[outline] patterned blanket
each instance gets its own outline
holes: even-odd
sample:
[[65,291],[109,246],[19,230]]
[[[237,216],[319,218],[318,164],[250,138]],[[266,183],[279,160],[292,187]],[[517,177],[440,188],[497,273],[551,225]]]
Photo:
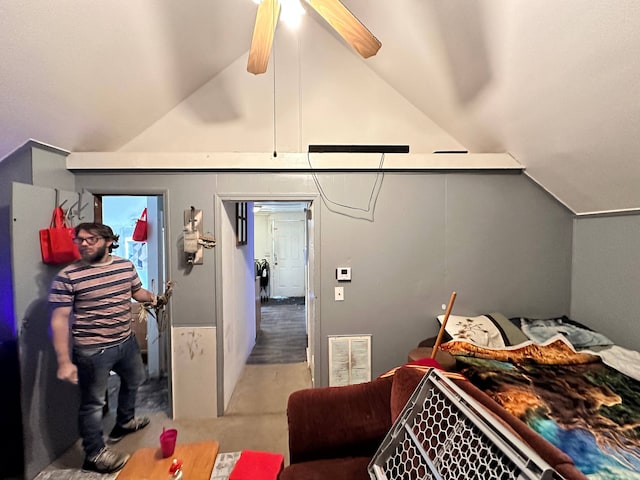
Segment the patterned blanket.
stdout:
[[573,351],[564,342],[552,342],[547,345],[527,345],[521,348],[491,350],[464,342],[454,341],[443,344],[441,348],[455,355],[461,372],[475,385],[484,391],[511,413],[522,420],[546,439],[572,457],[578,469],[592,480],[613,480],[640,479],[640,382],[602,363],[598,357]]

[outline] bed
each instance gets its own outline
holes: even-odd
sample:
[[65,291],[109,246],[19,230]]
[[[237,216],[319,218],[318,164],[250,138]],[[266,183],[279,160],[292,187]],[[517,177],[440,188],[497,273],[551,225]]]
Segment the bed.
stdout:
[[498,403],[572,458],[577,468],[590,479],[607,480],[640,479],[640,353],[615,345],[605,336],[565,316],[553,318],[535,319],[521,317],[509,319],[498,313],[474,317],[450,316],[445,324],[449,340],[439,347],[456,357],[458,371]]

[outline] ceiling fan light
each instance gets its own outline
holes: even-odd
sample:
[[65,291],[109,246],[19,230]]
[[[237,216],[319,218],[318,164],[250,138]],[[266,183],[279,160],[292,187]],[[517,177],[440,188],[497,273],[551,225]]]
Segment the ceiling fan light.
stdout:
[[299,0],[279,0],[281,5],[281,9],[280,18],[285,24],[291,28],[295,28],[299,26],[301,19],[302,15],[304,15],[305,11],[301,4]]

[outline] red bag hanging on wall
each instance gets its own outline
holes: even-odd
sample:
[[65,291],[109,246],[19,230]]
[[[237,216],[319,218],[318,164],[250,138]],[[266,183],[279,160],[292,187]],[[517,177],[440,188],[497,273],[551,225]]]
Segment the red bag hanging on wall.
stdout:
[[42,260],[45,264],[63,264],[71,262],[81,258],[78,248],[73,241],[74,235],[74,228],[69,225],[65,218],[65,213],[61,207],[56,207],[53,212],[51,223],[49,228],[39,230]]
[[144,209],[140,217],[137,221],[132,235],[132,240],[140,242],[145,242],[147,239],[147,231],[148,227],[147,216],[147,208]]

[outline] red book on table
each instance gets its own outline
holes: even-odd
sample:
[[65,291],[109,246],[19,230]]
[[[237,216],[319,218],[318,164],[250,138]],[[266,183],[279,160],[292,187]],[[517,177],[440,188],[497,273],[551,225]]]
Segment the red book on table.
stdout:
[[230,475],[229,480],[276,480],[283,467],[284,460],[284,456],[280,454],[260,451],[243,450],[235,466]]

